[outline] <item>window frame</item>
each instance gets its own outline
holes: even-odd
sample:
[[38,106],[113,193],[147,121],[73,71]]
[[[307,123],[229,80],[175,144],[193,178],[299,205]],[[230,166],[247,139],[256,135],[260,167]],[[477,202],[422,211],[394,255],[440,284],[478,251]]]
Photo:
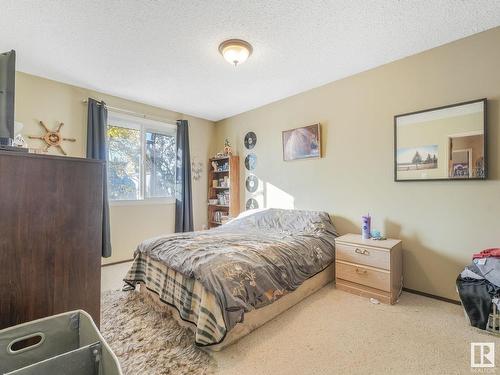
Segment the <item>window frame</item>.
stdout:
[[[140,143],[141,153],[139,167],[139,199],[111,199],[108,197],[110,206],[127,206],[136,205],[159,204],[175,204],[175,192],[173,197],[157,197],[149,198],[145,196],[146,188],[146,170],[145,166],[146,154],[146,145],[145,136],[147,132],[152,132],[168,136],[173,136],[175,139],[175,148],[177,148],[177,126],[167,122],[129,115],[113,111],[109,111],[106,127],[110,126],[117,126],[132,129],[139,130],[140,134]],[[106,158],[107,162],[109,155],[107,150]],[[106,135],[106,143],[108,143],[108,138]]]

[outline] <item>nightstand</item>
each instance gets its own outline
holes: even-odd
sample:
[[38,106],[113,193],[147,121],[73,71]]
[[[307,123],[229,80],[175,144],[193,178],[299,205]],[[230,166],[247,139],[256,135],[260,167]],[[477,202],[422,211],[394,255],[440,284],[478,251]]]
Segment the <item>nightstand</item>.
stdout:
[[362,296],[375,298],[384,303],[394,304],[401,293],[402,287],[402,242],[396,239],[378,240],[363,240],[359,234],[348,234],[336,238],[336,258],[335,262],[336,288]]

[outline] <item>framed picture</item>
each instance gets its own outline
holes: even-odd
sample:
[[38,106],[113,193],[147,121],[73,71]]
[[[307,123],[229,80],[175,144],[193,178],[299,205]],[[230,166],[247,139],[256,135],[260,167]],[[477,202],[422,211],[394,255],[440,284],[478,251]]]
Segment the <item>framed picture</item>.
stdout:
[[321,158],[321,140],[320,123],[303,127],[287,130],[282,132],[283,158],[284,161],[288,161],[311,158]]
[[395,181],[463,180],[481,180],[487,178],[486,126],[487,122],[486,113],[487,99],[481,99],[394,116],[394,165]]

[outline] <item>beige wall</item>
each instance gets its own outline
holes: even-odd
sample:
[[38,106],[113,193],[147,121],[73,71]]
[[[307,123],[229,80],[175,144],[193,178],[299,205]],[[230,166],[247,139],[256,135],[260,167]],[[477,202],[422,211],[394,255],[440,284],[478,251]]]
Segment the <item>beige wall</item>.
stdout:
[[[41,135],[42,131],[38,124],[41,119],[51,129],[60,122],[65,122],[62,132],[65,137],[78,139],[75,143],[65,142],[63,146],[69,156],[84,157],[86,150],[86,106],[82,101],[89,97],[103,99],[108,105],[145,114],[157,119],[165,119],[173,121],[177,119],[188,119],[190,124],[190,144],[192,157],[203,161],[204,168],[201,179],[193,182],[194,225],[197,230],[206,224],[206,207],[207,187],[206,162],[209,156],[209,141],[213,135],[213,122],[154,107],[106,95],[85,89],[18,72],[16,76],[16,120],[24,124],[23,135]],[[111,206],[111,229],[113,256],[102,261],[107,263],[130,259],[137,244],[146,238],[165,233],[171,233],[174,229],[174,204],[155,205],[142,203],[127,205]],[[42,141],[27,139],[30,148],[38,148],[43,145]],[[57,150],[51,148],[50,153],[58,154]]]
[[[487,247],[500,246],[499,117],[500,83],[500,27],[492,30],[350,77],[222,121],[216,125],[216,136],[211,150],[219,149],[225,137],[229,137],[240,157],[242,173],[241,180],[244,189],[244,149],[242,141],[246,131],[255,131],[258,137],[255,152],[258,158],[256,174],[265,184],[266,206],[293,206],[300,209],[325,210],[332,214],[340,233],[359,232],[360,215],[370,212],[373,216],[373,225],[391,237],[401,238],[404,242],[404,283],[406,287],[457,300],[455,279],[462,267],[470,261],[472,253]],[[393,182],[393,115],[484,97],[488,98],[488,136],[490,181]],[[320,159],[288,162],[282,162],[281,130],[317,123],[322,123],[324,157]]]

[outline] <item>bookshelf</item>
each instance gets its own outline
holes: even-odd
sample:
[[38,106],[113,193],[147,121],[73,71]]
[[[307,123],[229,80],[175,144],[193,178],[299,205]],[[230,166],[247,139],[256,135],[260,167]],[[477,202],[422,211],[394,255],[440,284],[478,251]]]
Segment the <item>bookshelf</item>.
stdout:
[[[220,219],[225,217],[234,218],[240,213],[239,156],[228,155],[223,157],[217,157],[209,159],[208,172],[208,220],[209,228],[219,227],[224,221]],[[214,170],[212,163],[216,164],[218,170]]]

